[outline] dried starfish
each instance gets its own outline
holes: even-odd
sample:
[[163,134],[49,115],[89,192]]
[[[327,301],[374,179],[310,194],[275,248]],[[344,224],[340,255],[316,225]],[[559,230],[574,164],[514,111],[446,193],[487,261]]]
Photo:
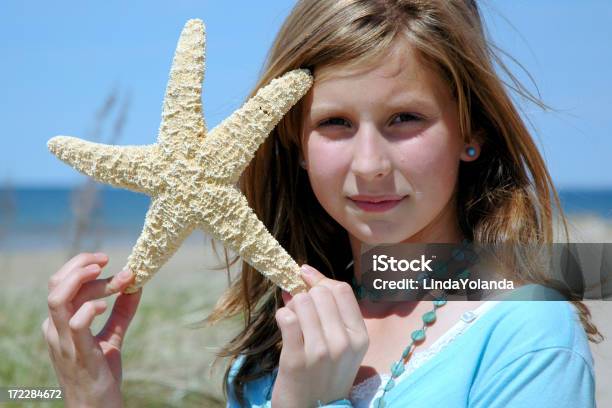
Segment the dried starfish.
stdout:
[[241,107],[208,133],[202,113],[201,93],[204,76],[205,44],[205,28],[202,21],[195,19],[187,22],[181,34],[174,58],[166,91],[157,143],[143,146],[117,146],[94,143],[67,136],[56,136],[48,141],[48,149],[59,158],[79,171],[101,182],[147,194],[152,198],[142,231],[125,265],[135,273],[135,280],[124,292],[131,293],[137,291],[173,255],[184,240],[194,229],[201,228],[235,252],[256,269],[286,291],[294,295],[307,289],[299,274],[299,267],[268,231],[249,206],[246,198],[235,186],[241,174],[251,160],[259,146],[291,107],[306,93],[312,84],[312,78],[306,69],[291,71],[261,89]]

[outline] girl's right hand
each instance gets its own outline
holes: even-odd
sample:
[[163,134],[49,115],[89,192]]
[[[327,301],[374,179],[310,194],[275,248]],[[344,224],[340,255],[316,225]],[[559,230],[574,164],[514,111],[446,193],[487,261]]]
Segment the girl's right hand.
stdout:
[[279,368],[273,390],[271,403],[272,407],[316,407],[347,398],[360,366],[369,346],[369,338],[366,326],[353,291],[348,283],[329,279],[312,267],[305,264],[302,268],[302,276],[310,289],[306,292],[292,296],[283,291],[283,299],[286,306],[278,309],[275,316],[282,334],[282,346],[279,363]]
[[120,389],[122,377],[120,349],[128,327],[135,313],[141,297],[142,289],[133,294],[121,294],[117,297],[111,315],[99,335],[93,336],[89,328],[95,317],[105,311],[107,304],[103,298],[122,291],[133,279],[131,272],[123,273],[104,279],[96,279],[108,261],[108,256],[102,253],[93,254],[81,253],[73,258],[60,268],[49,280],[48,310],[50,316],[42,323],[42,330],[48,346],[50,357],[63,393],[64,400],[67,407],[119,407],[123,406]]

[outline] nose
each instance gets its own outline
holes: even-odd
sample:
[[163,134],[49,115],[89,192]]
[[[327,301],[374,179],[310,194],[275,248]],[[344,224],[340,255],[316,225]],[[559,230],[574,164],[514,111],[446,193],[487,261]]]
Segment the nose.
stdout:
[[386,152],[385,140],[383,136],[374,126],[361,126],[353,138],[354,142],[353,161],[352,159],[351,169],[354,174],[367,181],[384,178],[391,170],[391,164]]

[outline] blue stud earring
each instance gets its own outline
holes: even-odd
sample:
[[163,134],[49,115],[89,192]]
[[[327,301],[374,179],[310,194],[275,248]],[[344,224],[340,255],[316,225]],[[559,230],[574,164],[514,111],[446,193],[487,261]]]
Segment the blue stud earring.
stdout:
[[471,146],[469,146],[466,150],[467,155],[472,158],[476,156],[476,151],[475,147]]

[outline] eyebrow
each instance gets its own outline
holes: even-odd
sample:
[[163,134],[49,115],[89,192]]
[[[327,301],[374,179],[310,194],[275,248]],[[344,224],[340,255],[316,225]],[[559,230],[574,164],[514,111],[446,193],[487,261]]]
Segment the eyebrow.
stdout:
[[[435,107],[435,100],[430,98],[420,96],[407,96],[407,94],[403,94],[386,101],[381,105],[386,109],[399,111],[404,110],[409,110],[413,109],[417,110],[424,109],[430,110]],[[327,102],[320,102],[310,108],[310,115],[312,116],[329,114],[329,113],[342,110],[346,108],[346,105]]]

